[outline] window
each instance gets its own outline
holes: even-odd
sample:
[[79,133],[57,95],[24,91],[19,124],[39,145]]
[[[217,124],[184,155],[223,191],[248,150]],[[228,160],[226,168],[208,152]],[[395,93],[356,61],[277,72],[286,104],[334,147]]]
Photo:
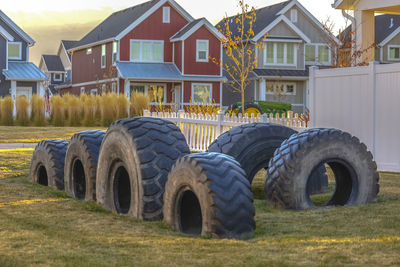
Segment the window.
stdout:
[[58,73],[55,73],[54,76],[54,81],[62,81],[62,75]]
[[275,83],[267,82],[266,85],[266,94],[269,95],[275,94],[280,95],[296,95],[296,84],[294,83]]
[[315,62],[324,63],[330,63],[331,59],[330,60],[331,54],[328,46],[324,44],[312,44],[310,45],[306,45],[305,48],[305,56],[306,62],[310,62],[317,63]]
[[291,18],[291,22],[296,23],[298,22],[298,13],[296,9],[292,9],[290,14]]
[[86,87],[81,87],[80,90],[81,94],[85,94],[86,93],[85,88]]
[[9,42],[8,45],[8,58],[11,59],[21,60],[22,58],[22,43],[18,42]]
[[389,46],[389,60],[400,60],[400,46]]
[[117,42],[113,42],[113,62],[116,62],[117,60],[117,56],[118,46],[117,48],[118,44]]
[[136,92],[147,94],[150,98],[151,103],[165,103],[166,99],[166,88],[167,88],[165,84],[130,84],[130,89],[131,95]]
[[210,84],[192,84],[192,103],[212,103],[212,85]]
[[91,89],[90,92],[90,94],[95,95],[99,94],[98,93],[98,91],[96,87],[95,89]]
[[163,23],[170,23],[170,7],[163,7]]
[[131,40],[131,61],[144,62],[163,62],[164,58],[163,54],[163,50],[164,42],[162,41],[156,41],[136,40]]
[[209,41],[207,40],[197,40],[196,43],[196,61],[199,62],[208,62],[209,50]]
[[264,64],[267,65],[290,65],[292,66],[297,64],[297,50],[296,47],[298,46],[292,43],[272,43],[268,42],[264,49]]
[[101,68],[105,68],[106,66],[106,45],[104,45],[106,44],[102,45],[101,50]]
[[88,55],[92,54],[92,48],[88,48],[86,52],[87,56]]

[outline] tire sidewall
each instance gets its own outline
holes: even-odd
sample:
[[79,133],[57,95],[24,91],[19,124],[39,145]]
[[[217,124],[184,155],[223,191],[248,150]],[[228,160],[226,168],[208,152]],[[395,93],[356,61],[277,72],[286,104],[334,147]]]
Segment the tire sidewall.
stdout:
[[46,170],[48,182],[48,186],[52,188],[57,189],[56,184],[54,179],[55,173],[55,172],[52,167],[52,163],[49,154],[43,146],[38,146],[35,150],[32,157],[30,171],[30,180],[34,183],[39,183],[39,179],[38,174],[39,167],[44,166]]

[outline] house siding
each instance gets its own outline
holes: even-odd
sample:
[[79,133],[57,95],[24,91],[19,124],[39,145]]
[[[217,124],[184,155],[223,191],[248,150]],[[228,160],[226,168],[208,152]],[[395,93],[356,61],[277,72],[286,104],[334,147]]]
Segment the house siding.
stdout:
[[60,58],[63,65],[66,71],[69,70],[71,70],[71,63],[67,54],[67,52],[64,48],[62,44],[61,43],[57,54]]
[[5,81],[5,78],[1,71],[4,69],[6,69],[6,61],[7,59],[6,54],[6,50],[7,42],[0,34],[0,96],[3,96],[8,94],[9,93],[8,89],[10,88],[9,84],[10,83]]
[[[400,34],[399,34],[391,40],[387,45],[383,46],[383,60],[384,62],[393,63],[399,63],[400,61],[400,60],[389,60],[389,46],[396,45],[400,45]],[[378,56],[378,60],[380,61],[380,59]]]
[[182,41],[179,41],[174,43],[174,62],[180,71],[182,72]]
[[14,37],[14,42],[21,42],[22,44],[22,55],[21,60],[11,60],[14,61],[28,61],[26,52],[27,50],[27,45],[26,41],[21,38],[14,30],[9,27],[6,23],[1,20],[0,21],[0,26],[2,27],[10,34]]
[[[228,106],[235,103],[240,102],[241,102],[241,93],[239,92],[234,92],[234,90],[231,84],[229,83],[224,83],[223,86],[223,94],[222,98],[223,100],[222,105],[224,106]],[[254,95],[254,87],[256,82],[255,80],[251,80],[249,85],[246,87],[245,92],[245,101],[253,101],[255,100]]]
[[[165,4],[152,14],[145,20],[120,40],[120,61],[130,61],[130,40],[134,39],[149,40],[164,40],[164,62],[172,62],[172,44],[169,39],[176,33],[185,26],[188,22],[185,18],[176,11],[173,7],[168,4]],[[162,23],[163,7],[170,6],[170,23]]]
[[208,60],[208,62],[196,62],[196,40],[209,40],[209,55],[211,58],[215,58],[219,60],[221,55],[221,44],[220,40],[216,37],[204,26],[198,29],[198,30],[185,40],[184,49],[185,58],[184,59],[184,74],[195,75],[220,75],[220,68],[217,64],[213,63],[211,59]]

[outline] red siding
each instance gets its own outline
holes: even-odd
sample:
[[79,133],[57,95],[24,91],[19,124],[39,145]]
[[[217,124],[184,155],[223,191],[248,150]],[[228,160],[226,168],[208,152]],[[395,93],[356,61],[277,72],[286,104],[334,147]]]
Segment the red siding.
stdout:
[[124,92],[125,86],[124,88],[125,84],[125,81],[122,79],[120,79],[119,82],[119,89],[121,94],[122,94],[126,93]]
[[196,62],[196,40],[209,40],[209,56],[215,58],[219,60],[221,53],[221,44],[220,40],[216,37],[204,26],[199,29],[188,38],[184,42],[184,73],[187,74],[210,75],[220,75],[220,67],[214,63],[209,59],[209,62]]
[[184,103],[190,103],[191,101],[192,83],[201,83],[212,84],[212,94],[213,98],[212,101],[217,104],[221,103],[220,102],[220,82],[198,82],[194,81],[192,82],[185,82],[184,85]]
[[112,42],[106,44],[106,68],[101,68],[101,45],[96,46],[92,47],[92,53],[87,56],[87,49],[78,50],[73,52],[72,59],[72,83],[75,84],[94,81],[99,80],[108,79],[112,77],[117,77],[116,69],[112,65]]
[[174,62],[180,71],[182,72],[182,43],[181,41],[173,43],[175,44],[174,58]]
[[[121,39],[120,44],[120,61],[130,61],[130,39],[155,40],[164,40],[164,62],[172,62],[172,44],[169,40],[172,36],[185,26],[189,22],[172,7],[171,6],[170,13],[170,23],[162,23],[162,11],[163,7],[161,7],[151,15],[144,21],[135,28],[129,33]],[[168,3],[163,6],[170,6]]]

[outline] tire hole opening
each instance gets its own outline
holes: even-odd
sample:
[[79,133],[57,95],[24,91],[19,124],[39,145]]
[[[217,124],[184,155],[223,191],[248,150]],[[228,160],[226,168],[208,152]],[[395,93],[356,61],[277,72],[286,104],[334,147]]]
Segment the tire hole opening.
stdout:
[[40,167],[39,165],[37,176],[38,174],[38,182],[39,184],[44,186],[48,186],[48,177],[47,172],[45,166],[41,165]]
[[317,207],[332,206],[344,206],[354,198],[357,193],[356,191],[357,187],[357,177],[352,167],[342,160],[329,160],[317,166],[311,174],[308,179],[306,188],[308,200]]
[[114,178],[113,186],[114,196],[114,203],[116,210],[119,214],[126,214],[129,212],[131,203],[131,188],[129,175],[126,169],[122,166],[120,166],[115,173]]
[[178,204],[178,213],[180,232],[192,235],[197,236],[201,235],[202,231],[202,216],[201,207],[198,199],[196,195],[191,191],[189,190],[182,193],[181,197]]
[[255,199],[265,200],[265,193],[264,186],[266,178],[266,172],[267,172],[265,168],[261,168],[255,175],[251,185],[251,190]]
[[76,198],[80,200],[81,200],[85,199],[86,195],[86,179],[84,169],[82,162],[78,159],[77,159],[73,162],[72,171],[73,179],[74,193]]

